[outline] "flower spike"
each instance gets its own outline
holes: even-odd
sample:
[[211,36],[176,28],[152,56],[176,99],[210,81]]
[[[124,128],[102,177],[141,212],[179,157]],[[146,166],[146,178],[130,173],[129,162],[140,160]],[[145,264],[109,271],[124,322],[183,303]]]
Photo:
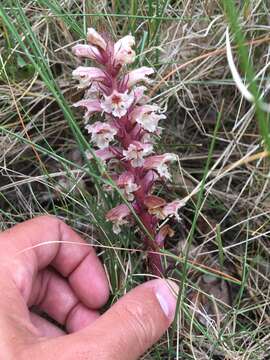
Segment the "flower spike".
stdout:
[[[155,195],[156,184],[171,179],[169,164],[179,159],[174,153],[157,154],[154,147],[155,139],[161,135],[162,128],[158,124],[167,117],[160,110],[158,105],[151,103],[150,98],[146,95],[147,87],[152,81],[149,77],[155,72],[152,68],[143,66],[125,73],[126,66],[134,62],[136,55],[134,50],[135,40],[132,35],[125,36],[116,42],[111,41],[108,35],[102,35],[93,28],[89,28],[87,32],[87,44],[74,46],[72,52],[80,59],[87,58],[95,61],[96,66],[80,66],[73,71],[73,77],[80,82],[78,87],[86,89],[84,98],[72,105],[76,107],[82,107],[86,109],[85,117],[87,121],[93,113],[100,113],[97,121],[85,126],[90,138],[89,139],[94,146],[93,152],[85,154],[88,159],[98,158],[106,168],[111,177],[116,183],[125,201],[111,209],[106,215],[106,220],[112,223],[113,232],[118,235],[124,226],[136,226],[132,219],[132,213],[136,213],[140,221],[141,229],[147,230],[140,235],[148,251],[149,269],[155,275],[159,276],[165,273],[159,251],[165,244],[166,238],[174,236],[174,231],[168,223],[180,219],[179,214],[180,209],[185,205],[183,201],[177,199],[168,203],[163,197]],[[104,186],[104,191],[112,191],[113,186]],[[166,224],[161,223],[166,219]]]

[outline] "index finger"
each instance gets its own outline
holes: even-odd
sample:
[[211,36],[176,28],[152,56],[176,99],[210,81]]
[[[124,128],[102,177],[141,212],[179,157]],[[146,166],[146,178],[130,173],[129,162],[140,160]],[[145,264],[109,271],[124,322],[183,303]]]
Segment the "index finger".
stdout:
[[50,264],[63,276],[67,278],[71,286],[80,300],[89,306],[93,306],[93,295],[96,303],[94,307],[102,306],[106,302],[108,295],[108,286],[105,272],[93,248],[86,243],[78,234],[67,225],[56,217],[50,216],[41,216],[17,225],[10,229],[0,234],[0,267],[5,268],[13,279],[25,300],[27,302],[32,289],[32,285],[38,271],[46,267]]

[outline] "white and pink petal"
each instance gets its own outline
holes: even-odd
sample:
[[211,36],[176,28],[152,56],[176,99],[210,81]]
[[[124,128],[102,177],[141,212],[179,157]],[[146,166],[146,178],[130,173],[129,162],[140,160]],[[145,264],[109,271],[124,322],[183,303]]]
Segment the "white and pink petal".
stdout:
[[144,162],[144,157],[152,153],[153,149],[153,145],[148,143],[142,143],[138,141],[133,141],[129,146],[127,150],[123,150],[124,159],[130,161],[132,166],[135,167],[139,167],[143,166]]
[[149,97],[148,96],[144,94],[147,89],[145,86],[138,86],[133,89],[135,101],[136,104],[142,104],[148,101],[149,99]]
[[154,69],[149,67],[143,67],[133,70],[126,75],[127,79],[127,85],[129,88],[136,84],[140,82],[151,83],[152,81],[148,76],[153,74],[154,73]]
[[133,174],[131,172],[127,171],[120,175],[117,181],[117,186],[124,191],[123,192],[123,193],[125,197],[126,197],[128,201],[133,201],[134,199],[134,192],[138,190],[140,188],[139,187],[135,182],[135,178]]
[[170,180],[171,176],[169,172],[167,164],[174,161],[177,161],[178,157],[176,154],[170,153],[166,153],[162,155],[157,155],[148,157],[144,162],[144,168],[148,170],[153,169],[151,170],[156,170],[160,177]]
[[100,69],[95,67],[87,67],[79,66],[79,67],[75,69],[72,73],[73,78],[80,81],[78,88],[83,88],[87,87],[91,85],[93,81],[101,81],[107,78],[106,77],[105,73]]
[[88,160],[90,160],[94,158],[94,155],[98,158],[103,162],[105,162],[111,159],[115,158],[115,156],[114,152],[111,151],[111,147],[108,147],[106,148],[93,151],[93,154],[89,151],[86,152],[86,156]]
[[113,231],[115,234],[119,234],[121,231],[120,225],[121,226],[128,223],[127,217],[131,214],[131,212],[129,208],[126,204],[121,204],[117,206],[109,211],[106,215],[106,219],[107,221],[111,221],[113,224]]
[[93,28],[88,28],[87,35],[87,41],[92,45],[99,47],[103,50],[105,51],[107,46],[107,44],[103,37]]
[[156,105],[147,105],[147,104],[142,106],[138,106],[132,111],[131,116],[133,120],[134,121],[141,125],[143,129],[152,133],[157,131],[158,127],[158,124],[161,119],[165,119],[166,115],[155,113],[160,110],[158,106]]
[[166,204],[163,209],[164,216],[166,217],[170,216],[174,216],[177,220],[180,220],[180,218],[178,214],[178,212],[185,204],[185,202],[178,199]]
[[77,44],[79,45],[75,45],[72,49],[73,54],[78,57],[81,58],[88,58],[94,60],[96,60],[100,58],[101,56],[101,54],[98,48],[94,46],[90,45],[82,44]]
[[102,110],[100,102],[98,100],[88,99],[83,99],[73,104],[74,107],[83,107],[87,110],[84,116],[85,120],[89,119],[90,115],[96,112],[101,112]]
[[121,93],[115,90],[114,90],[111,95],[107,96],[104,96],[104,100],[101,103],[102,108],[105,112],[113,115],[114,116],[119,118],[125,116],[130,107],[134,101],[134,94],[130,93],[129,95],[126,90],[126,92],[125,93]]
[[117,129],[109,123],[106,123],[98,121],[91,125],[87,125],[86,128],[89,134],[91,134],[92,139],[91,139],[96,145],[98,147],[101,149],[108,147],[109,143],[114,140],[114,137],[117,133]]
[[121,65],[130,64],[134,62],[136,55],[135,51],[131,48],[135,45],[135,39],[132,35],[128,35],[118,40],[114,45],[114,64],[117,65]]

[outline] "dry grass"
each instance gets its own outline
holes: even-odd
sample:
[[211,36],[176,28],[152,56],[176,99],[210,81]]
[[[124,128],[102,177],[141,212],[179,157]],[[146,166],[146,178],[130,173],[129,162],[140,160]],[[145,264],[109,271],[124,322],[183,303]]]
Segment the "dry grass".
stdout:
[[[117,195],[105,199],[101,189],[101,181],[96,169],[89,169],[83,164],[71,123],[63,109],[82,96],[71,77],[71,72],[77,65],[69,47],[81,37],[76,31],[76,25],[83,31],[89,24],[108,31],[114,36],[133,31],[138,41],[138,64],[153,65],[157,71],[152,93],[158,103],[166,109],[168,117],[160,148],[180,154],[180,165],[173,169],[173,180],[168,189],[160,189],[172,197],[186,197],[188,201],[183,211],[181,224],[173,224],[177,235],[167,243],[166,257],[171,269],[167,275],[181,283],[183,279],[187,238],[190,242],[184,290],[188,295],[181,298],[179,315],[174,332],[170,331],[143,359],[215,359],[254,360],[270,358],[270,285],[269,164],[268,151],[263,146],[253,106],[242,98],[233,81],[226,57],[225,34],[227,22],[221,3],[213,0],[142,2],[87,2],[63,1],[57,10],[57,2],[47,1],[18,2],[30,24],[43,58],[51,71],[55,82],[63,95],[60,103],[26,53],[29,32],[20,22],[20,17],[9,1],[3,1],[1,6],[16,26],[26,48],[23,48],[5,22],[1,21],[0,94],[0,211],[2,229],[41,213],[51,213],[63,218],[97,246],[103,258],[111,281],[112,302],[128,290],[145,279],[145,255],[136,235],[128,231],[116,238],[104,220],[104,211],[117,201]],[[259,87],[267,102],[269,83],[269,5],[267,0],[240,1],[241,14],[239,21],[246,36],[250,59],[258,76]],[[83,119],[75,112],[76,124],[83,130]],[[214,141],[213,153],[209,159],[209,146]],[[219,117],[220,123],[215,137],[214,132]],[[235,62],[237,66],[237,47],[234,47]],[[198,204],[202,184],[202,203]],[[81,16],[83,11],[94,15]],[[208,158],[210,168],[205,172]]]

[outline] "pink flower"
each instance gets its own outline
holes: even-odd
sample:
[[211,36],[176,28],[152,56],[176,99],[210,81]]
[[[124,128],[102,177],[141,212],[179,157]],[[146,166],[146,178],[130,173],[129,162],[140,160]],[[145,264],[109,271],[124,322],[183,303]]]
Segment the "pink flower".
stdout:
[[154,195],[149,195],[145,197],[144,205],[147,207],[149,213],[156,216],[158,218],[162,220],[166,218],[171,215],[175,216],[177,220],[181,220],[178,214],[179,209],[185,205],[183,201],[177,200],[174,201],[170,203],[167,203],[164,199]]
[[163,208],[166,204],[166,200],[165,200],[162,198],[155,195],[149,195],[145,197],[144,204],[148,210],[149,213],[156,216],[160,219],[164,219],[164,216],[162,212]]
[[145,193],[148,193],[155,181],[159,178],[158,174],[154,171],[152,170],[148,170],[150,171],[147,171],[143,178],[141,180],[141,185],[145,191]]
[[168,170],[168,168],[167,163],[170,162],[175,161],[178,159],[177,155],[176,155],[172,153],[166,153],[162,155],[157,155],[149,157],[144,161],[144,168],[148,170],[152,169],[157,171],[160,176],[166,179],[170,180],[171,176]]
[[121,204],[110,210],[106,215],[106,219],[107,221],[111,221],[113,224],[113,231],[115,234],[119,234],[121,231],[121,230],[120,226],[128,223],[127,219],[126,219],[130,214],[131,213],[129,207],[125,204]]
[[152,135],[151,137],[152,134],[148,132],[145,132],[142,137],[141,140],[141,142],[146,143],[150,143],[154,144],[155,140],[153,137]]
[[85,67],[79,66],[79,67],[75,69],[72,73],[74,79],[76,79],[80,81],[78,88],[84,88],[90,86],[90,84],[94,81],[98,81],[103,80],[107,77],[106,76],[102,70],[98,68],[94,67]]
[[172,237],[175,233],[173,229],[167,224],[161,228],[155,238],[155,242],[160,246],[164,246],[164,241],[167,236]]
[[73,104],[74,107],[84,107],[88,110],[87,111],[84,116],[86,120],[87,119],[88,119],[92,113],[97,112],[101,112],[102,110],[100,102],[98,100],[88,99],[83,99]]
[[153,148],[154,147],[150,144],[146,143],[147,144],[144,144],[138,141],[133,141],[129,146],[127,150],[123,150],[124,159],[129,160],[130,160],[132,166],[135,167],[139,167],[143,165],[144,163],[144,157],[148,155],[152,152]]
[[120,175],[117,181],[117,184],[120,189],[123,189],[123,193],[125,197],[126,197],[128,201],[133,201],[134,199],[134,195],[133,193],[139,189],[139,186],[135,183],[135,179],[133,174],[130,172],[126,171]]
[[[101,162],[105,163],[106,161],[111,159],[115,157],[115,154],[111,151],[111,147],[107,147],[107,148],[100,149],[95,151],[93,151],[94,155],[101,160]],[[94,158],[93,154],[89,151],[87,150],[85,154],[88,160],[92,160]]]
[[118,91],[114,90],[110,96],[108,96],[104,95],[105,100],[101,102],[101,106],[104,111],[108,113],[110,113],[114,116],[119,118],[125,115],[130,107],[134,100],[134,95],[132,94],[128,94],[127,91],[124,93],[119,93]]
[[151,79],[148,78],[148,75],[150,75],[154,73],[154,69],[149,67],[143,67],[133,70],[126,75],[127,77],[127,86],[130,87],[131,87],[139,82],[151,83]]
[[98,46],[99,47],[103,50],[105,51],[107,47],[106,41],[103,38],[94,28],[88,28],[87,35],[87,41],[92,45]]
[[176,216],[174,217],[178,220],[180,220],[180,218],[178,214],[179,209],[185,205],[185,202],[180,200],[175,200],[171,202],[166,204],[166,206],[164,206],[163,211],[164,216],[167,217],[171,215]]
[[127,35],[116,42],[114,46],[114,61],[115,65],[119,65],[130,64],[134,62],[135,58],[136,55],[134,50],[132,50],[132,46],[136,45],[135,44],[135,40],[133,36],[129,35]]
[[73,51],[74,55],[80,58],[87,58],[91,59],[96,60],[101,58],[101,54],[97,47],[89,45],[81,44],[77,44],[79,45],[75,45],[72,49],[72,53]]
[[87,99],[97,100],[97,99],[99,96],[101,90],[100,89],[97,82],[93,82],[89,88],[85,91],[85,95],[84,98]]
[[166,200],[158,196],[154,195],[147,195],[144,202],[145,206],[149,209],[153,209],[163,207],[165,204],[166,206]]
[[144,86],[137,86],[139,87],[135,87],[133,90],[135,101],[136,104],[143,104],[149,100],[149,97],[145,95],[144,96],[144,92],[148,89]]
[[110,141],[114,140],[114,137],[117,133],[117,129],[108,123],[105,123],[98,121],[91,125],[87,125],[86,127],[87,131],[91,134],[92,138],[92,140],[96,145],[98,147],[101,149],[107,148],[110,142]]
[[155,112],[159,110],[159,108],[157,105],[142,105],[144,106],[139,106],[134,109],[131,114],[131,116],[137,123],[141,125],[143,129],[148,131],[151,132],[155,132],[158,128],[158,124],[159,120],[167,118],[166,117],[166,116],[162,114],[158,114]]

